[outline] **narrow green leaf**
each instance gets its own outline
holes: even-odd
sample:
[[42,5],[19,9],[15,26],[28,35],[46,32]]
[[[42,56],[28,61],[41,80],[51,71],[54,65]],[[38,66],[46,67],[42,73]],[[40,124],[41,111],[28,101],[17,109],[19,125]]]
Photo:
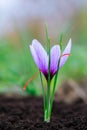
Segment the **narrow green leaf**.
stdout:
[[60,39],[60,48],[62,51],[62,44],[63,34],[61,32]]
[[[52,93],[51,106],[51,110],[52,112],[52,107],[54,98],[56,85],[58,77],[59,71],[60,70],[58,69],[56,74],[54,78],[54,83]],[[60,60],[59,58],[58,67],[59,68]],[[50,113],[51,113],[51,112],[50,111]]]
[[47,46],[47,52],[49,55],[50,47],[50,39],[48,33],[47,25],[45,26],[46,28],[46,34]]
[[50,109],[51,111],[50,107],[51,103],[50,105],[50,39],[48,35],[47,25],[46,27],[46,35],[47,43],[47,47],[48,59],[49,57],[48,62],[48,75],[47,88],[47,119],[49,123],[50,117]]
[[42,87],[43,97],[44,108],[44,112],[45,112],[46,106],[45,93],[43,82],[42,75],[40,71],[40,75],[41,83]]

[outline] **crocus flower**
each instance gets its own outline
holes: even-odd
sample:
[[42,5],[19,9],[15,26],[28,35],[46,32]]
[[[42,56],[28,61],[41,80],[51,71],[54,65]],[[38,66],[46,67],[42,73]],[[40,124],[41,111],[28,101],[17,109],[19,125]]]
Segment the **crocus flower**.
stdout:
[[[61,53],[60,47],[59,45],[55,45],[51,48],[50,53],[50,78],[52,79],[55,74],[56,74],[57,70],[63,66],[67,60],[69,56],[71,49],[71,39],[70,39],[67,45],[62,54]],[[48,78],[48,59],[49,61],[48,55],[44,48],[43,47],[40,43],[40,42],[35,39],[32,41],[32,45],[30,45],[30,50],[34,60],[36,64],[39,69],[44,75],[47,80]],[[58,63],[60,59],[59,68],[58,67]]]

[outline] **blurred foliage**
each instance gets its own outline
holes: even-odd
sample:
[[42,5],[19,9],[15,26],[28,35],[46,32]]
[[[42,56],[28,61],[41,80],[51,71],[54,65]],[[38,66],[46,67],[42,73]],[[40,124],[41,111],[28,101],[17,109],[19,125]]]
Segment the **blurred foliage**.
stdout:
[[[14,85],[19,87],[24,93],[23,88],[23,87],[27,80],[33,76],[38,70],[33,60],[28,47],[31,42],[33,38],[33,35],[28,31],[18,32],[20,31],[16,30],[16,34],[11,35],[9,39],[9,37],[4,37],[0,39],[0,92],[9,90]],[[87,22],[86,15],[83,10],[81,13],[77,13],[72,22],[73,29],[71,30],[72,42],[73,43],[72,48],[71,55],[64,67],[60,70],[59,78],[59,82],[61,82],[63,78],[64,79],[67,78],[80,79],[86,76],[87,76],[87,62],[86,58],[87,54],[87,36],[86,38],[87,32]],[[39,74],[35,79],[30,82],[27,88],[26,95],[27,93],[27,92],[32,95],[37,95],[41,94],[41,86],[39,78]]]
[[78,79],[79,80],[85,78],[83,77],[87,77],[87,61],[86,59],[87,53],[86,49],[87,51],[87,23],[86,14],[87,10],[82,9],[82,11],[81,9],[78,13],[77,11],[76,13],[72,18],[72,22],[70,24],[71,30],[69,31],[70,33],[69,35],[71,36],[73,45],[72,48],[71,55],[64,67],[62,69],[60,75],[63,78],[61,79],[66,78],[72,78],[76,80]]
[[[10,86],[14,86],[15,85],[21,87],[23,91],[23,87],[27,80],[32,77],[33,74],[38,71],[36,67],[35,66],[34,62],[33,62],[31,54],[29,52],[29,47],[28,47],[31,40],[29,36],[28,35],[29,39],[25,38],[24,37],[24,33],[22,34],[21,32],[21,35],[17,34],[19,35],[20,43],[15,43],[14,45],[14,43],[11,39],[7,38],[4,38],[0,40],[0,87],[5,87],[5,90],[7,85],[8,89],[9,89]],[[36,86],[35,80],[36,82],[36,78],[33,83],[32,81],[29,85],[32,87],[27,87],[27,91],[31,94],[34,95],[38,95],[39,93],[37,88],[40,86],[37,79],[37,84]]]

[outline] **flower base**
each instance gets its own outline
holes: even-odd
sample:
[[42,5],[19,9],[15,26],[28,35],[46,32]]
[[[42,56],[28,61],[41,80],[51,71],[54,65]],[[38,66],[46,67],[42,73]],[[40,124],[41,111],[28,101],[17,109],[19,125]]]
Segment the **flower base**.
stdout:
[[44,122],[43,111],[43,105],[42,98],[31,97],[23,98],[17,98],[19,99],[12,98],[0,97],[0,130],[80,130],[84,129],[83,130],[87,129],[87,105],[82,102],[83,101],[76,102],[76,103],[71,105],[67,105],[63,103],[59,103],[55,102],[54,101],[52,114],[51,118],[51,122],[49,123]]

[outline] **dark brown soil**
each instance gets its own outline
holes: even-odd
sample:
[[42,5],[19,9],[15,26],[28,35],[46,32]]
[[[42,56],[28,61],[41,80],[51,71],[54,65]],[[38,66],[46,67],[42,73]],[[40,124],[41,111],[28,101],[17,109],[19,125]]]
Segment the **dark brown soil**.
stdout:
[[52,115],[50,124],[43,121],[43,110],[42,99],[40,98],[30,97],[18,99],[2,97],[0,97],[0,130],[87,130],[87,105],[80,101],[72,105],[67,105],[63,103],[60,103],[54,102]]

